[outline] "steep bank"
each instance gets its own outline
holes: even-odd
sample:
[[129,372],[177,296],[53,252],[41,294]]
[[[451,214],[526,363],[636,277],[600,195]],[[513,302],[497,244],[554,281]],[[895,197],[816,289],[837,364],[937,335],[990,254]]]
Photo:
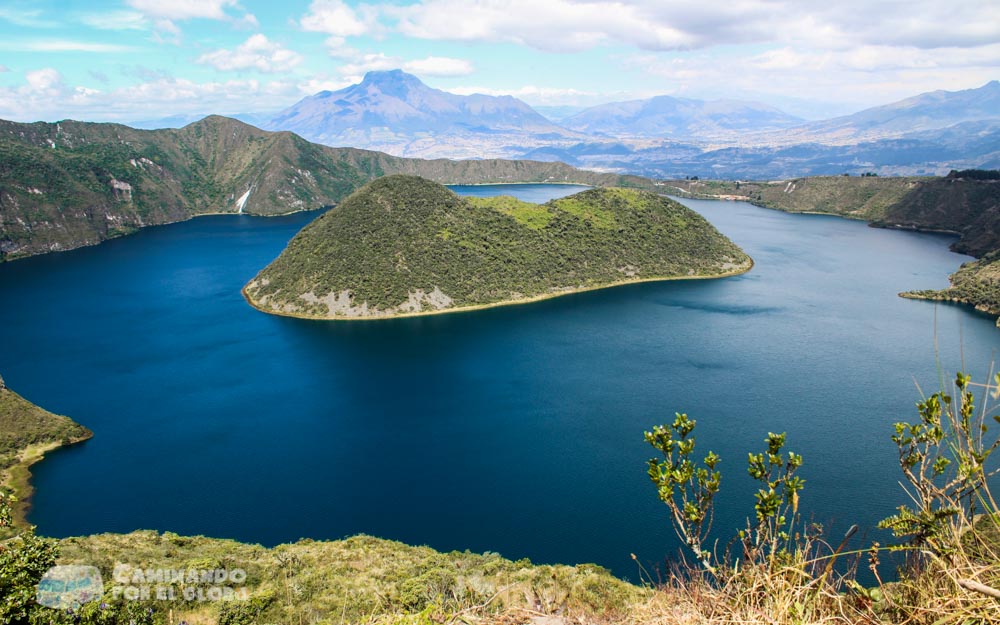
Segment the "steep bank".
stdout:
[[749,270],[752,260],[699,215],[671,200],[650,192],[617,188],[594,189],[536,206],[510,197],[466,199],[433,182],[413,176],[389,176],[371,183],[303,229],[277,258],[243,289],[248,301],[265,312],[312,318],[369,318],[444,312],[528,301],[584,290],[643,280],[718,277]]

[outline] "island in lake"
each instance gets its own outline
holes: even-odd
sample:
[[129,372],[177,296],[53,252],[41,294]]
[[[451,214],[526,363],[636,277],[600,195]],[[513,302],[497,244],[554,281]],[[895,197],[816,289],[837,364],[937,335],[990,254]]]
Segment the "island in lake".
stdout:
[[441,185],[415,176],[392,175],[371,182],[296,234],[283,252],[242,289],[248,301],[263,312],[307,318],[337,319],[394,317],[456,311],[532,301],[580,291],[642,281],[722,277],[746,272],[754,265],[749,256],[695,212],[670,199],[646,191],[618,188],[596,188],[542,204],[531,204],[511,197],[463,198]]

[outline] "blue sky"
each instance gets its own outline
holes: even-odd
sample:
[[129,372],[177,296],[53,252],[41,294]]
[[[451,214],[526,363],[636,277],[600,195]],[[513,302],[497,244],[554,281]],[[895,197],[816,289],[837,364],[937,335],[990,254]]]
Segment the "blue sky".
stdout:
[[22,121],[73,119],[112,121],[152,119],[176,114],[265,112],[279,110],[312,93],[356,83],[368,70],[404,68],[436,88],[462,93],[512,94],[534,105],[585,105],[664,94],[708,99],[729,98],[758,100],[810,118],[840,114],[933,90],[973,88],[1000,77],[1000,3],[995,1],[803,0],[421,0],[375,3],[334,0],[95,0],[87,1],[5,0],[0,6],[0,118]]

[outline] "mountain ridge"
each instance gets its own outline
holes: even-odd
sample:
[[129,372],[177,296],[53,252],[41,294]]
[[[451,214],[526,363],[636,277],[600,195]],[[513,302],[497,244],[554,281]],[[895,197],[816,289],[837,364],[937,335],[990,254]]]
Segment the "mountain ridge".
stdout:
[[220,116],[210,116],[180,129],[138,130],[121,125],[71,121],[25,124],[0,120],[0,260],[91,245],[147,226],[175,222],[206,213],[239,213],[275,215],[333,205],[370,180],[390,173],[409,173],[448,183],[571,182],[592,185],[646,184],[641,178],[581,171],[560,163],[521,161],[460,161],[407,159],[355,148],[331,148],[309,142],[290,132],[270,132]]

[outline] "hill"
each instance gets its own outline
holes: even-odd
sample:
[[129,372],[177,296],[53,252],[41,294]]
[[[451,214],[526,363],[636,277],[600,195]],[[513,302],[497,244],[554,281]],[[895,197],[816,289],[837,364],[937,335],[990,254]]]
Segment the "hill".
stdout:
[[448,183],[525,182],[573,182],[585,184],[646,184],[640,179],[577,170],[563,164],[522,161],[428,161],[404,159],[370,151],[347,148],[336,149],[313,144],[289,132],[267,132],[232,119],[212,115],[180,129],[138,130],[120,125],[68,121],[24,124],[0,120],[0,261],[89,245],[151,225],[175,222],[206,213],[239,213],[273,215],[333,205],[373,178],[392,173],[411,173]]
[[536,206],[510,198],[462,199],[441,185],[413,176],[390,176],[374,181],[303,229],[279,256],[243,289],[248,301],[265,312],[317,318],[383,317],[456,310],[517,302],[640,280],[726,276],[748,270],[753,263],[744,253],[697,214],[675,202],[652,193],[620,188],[594,189]]
[[368,72],[360,83],[335,91],[323,91],[307,97],[280,113],[264,124],[267,129],[292,131],[308,139],[325,145],[363,147],[405,156],[433,156],[438,153],[451,158],[478,158],[491,155],[506,155],[502,147],[507,144],[531,145],[540,140],[577,138],[581,137],[551,122],[522,101],[511,96],[459,95],[428,87],[415,76],[399,70]]
[[801,124],[803,120],[761,103],[730,100],[704,101],[663,95],[647,99],[609,103],[589,108],[562,120],[562,124],[568,128],[582,132],[604,134],[616,137],[650,137],[705,140],[723,137],[730,138],[739,133],[783,129]]

